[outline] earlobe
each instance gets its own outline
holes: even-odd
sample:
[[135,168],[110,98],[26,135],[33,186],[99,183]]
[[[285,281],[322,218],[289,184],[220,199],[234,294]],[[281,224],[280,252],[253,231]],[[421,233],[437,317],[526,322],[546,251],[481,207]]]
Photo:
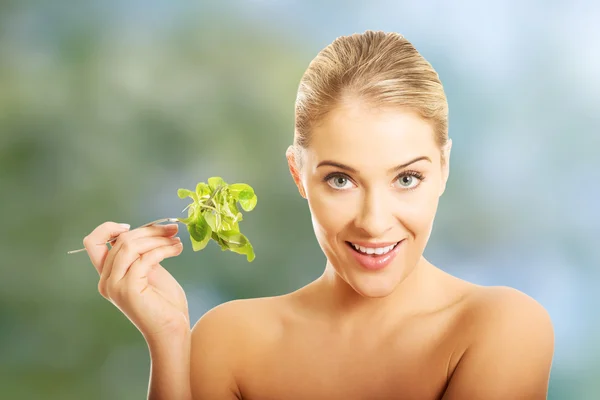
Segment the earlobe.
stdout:
[[300,176],[300,174],[297,168],[297,164],[295,158],[295,154],[293,146],[289,146],[286,152],[286,157],[288,162],[288,166],[293,179],[302,197],[306,199],[306,196]]

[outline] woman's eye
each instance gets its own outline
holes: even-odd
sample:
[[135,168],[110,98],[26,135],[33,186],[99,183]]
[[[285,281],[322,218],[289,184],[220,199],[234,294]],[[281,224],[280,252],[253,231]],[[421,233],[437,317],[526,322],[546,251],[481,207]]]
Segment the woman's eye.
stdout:
[[[423,178],[422,176],[418,176],[410,174],[406,174],[396,178],[400,186],[404,189],[412,189],[419,185]],[[326,182],[333,188],[339,190],[347,189],[351,187],[352,183],[348,178],[342,175],[337,175],[326,178]]]
[[328,182],[330,182],[330,186],[331,186],[336,189],[342,189],[346,186],[344,185],[349,182],[348,178],[341,176],[334,176],[329,179]]
[[399,177],[398,181],[403,188],[407,188],[409,189],[414,187],[420,183],[420,179],[418,177],[411,175],[404,175],[400,177]]

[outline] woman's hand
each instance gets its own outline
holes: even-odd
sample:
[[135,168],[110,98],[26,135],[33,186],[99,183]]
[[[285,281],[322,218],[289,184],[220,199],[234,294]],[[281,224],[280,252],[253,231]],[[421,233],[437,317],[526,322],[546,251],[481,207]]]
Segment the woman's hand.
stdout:
[[[114,222],[105,222],[94,229],[83,241],[85,247],[92,263],[100,275],[98,289],[101,295],[117,306],[140,331],[147,342],[159,340],[190,331],[188,305],[184,291],[172,275],[159,264],[165,258],[177,256],[182,252],[183,246],[179,238],[175,236],[178,231],[178,224],[148,226],[132,230]],[[117,240],[110,249],[104,243],[117,235]]]

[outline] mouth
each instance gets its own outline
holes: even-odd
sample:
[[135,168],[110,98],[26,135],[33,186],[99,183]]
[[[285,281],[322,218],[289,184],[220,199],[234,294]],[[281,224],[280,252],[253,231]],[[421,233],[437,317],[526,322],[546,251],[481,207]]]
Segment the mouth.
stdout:
[[394,259],[401,249],[404,239],[398,242],[382,247],[376,248],[372,247],[370,248],[351,243],[346,241],[346,244],[350,250],[352,256],[357,263],[367,270],[376,271],[384,269],[386,266],[390,265],[393,259]]
[[367,247],[347,241],[345,243],[353,250],[359,254],[374,257],[384,256],[394,250],[394,248],[402,241],[400,241],[383,246],[373,247]]

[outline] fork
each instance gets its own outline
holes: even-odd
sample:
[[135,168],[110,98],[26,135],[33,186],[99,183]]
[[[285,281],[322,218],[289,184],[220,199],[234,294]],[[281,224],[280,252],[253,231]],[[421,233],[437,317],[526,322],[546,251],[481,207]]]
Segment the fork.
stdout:
[[[157,224],[164,222],[179,222],[178,218],[163,218],[148,223],[133,229],[135,229],[141,228]],[[117,239],[119,235],[118,235],[104,243],[97,244],[99,245],[106,244],[110,244],[114,243]],[[84,248],[80,248],[82,249],[72,250],[67,252],[67,254],[72,254],[84,251],[87,250]]]

